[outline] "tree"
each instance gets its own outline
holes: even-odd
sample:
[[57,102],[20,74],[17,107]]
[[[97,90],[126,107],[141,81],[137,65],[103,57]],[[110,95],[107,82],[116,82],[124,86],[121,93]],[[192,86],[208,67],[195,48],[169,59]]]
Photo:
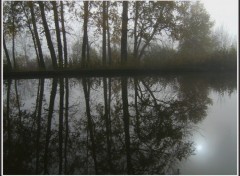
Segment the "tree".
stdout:
[[12,68],[10,59],[6,45],[4,35],[3,38],[3,45],[5,53],[7,59],[7,63],[9,70],[12,70]]
[[83,37],[82,52],[82,66],[85,67],[86,65],[86,53],[88,42],[88,36],[87,32],[88,22],[88,11],[89,11],[88,9],[89,3],[88,1],[84,1],[84,22],[83,26],[84,30]]
[[63,53],[62,49],[62,45],[60,31],[59,22],[58,15],[58,11],[56,1],[51,1],[53,7],[54,17],[55,27],[56,31],[57,43],[58,47],[58,51],[59,67],[62,68],[63,68],[63,59],[62,55],[63,57],[62,51]]
[[178,16],[173,14],[178,14],[178,8],[179,4],[175,2],[165,1],[161,1],[153,2],[155,1],[145,2],[137,2],[137,0],[134,4],[133,12],[134,16],[133,19],[134,27],[132,32],[130,33],[134,40],[133,53],[134,58],[138,60],[142,58],[146,51],[147,47],[149,47],[151,43],[154,39],[162,39],[160,38],[163,34],[164,31],[169,37],[174,30],[174,29],[177,22],[176,17],[176,16]]
[[20,30],[21,32],[22,26],[21,21],[23,17],[22,18],[22,14],[20,6],[21,2],[17,1],[11,1],[7,2],[4,2],[3,5],[3,29],[5,37],[5,40],[7,40],[7,36],[8,37],[12,39],[12,50],[11,50],[13,62],[13,68],[16,69],[17,69],[17,65],[15,53],[15,40],[17,35]]
[[47,42],[49,50],[51,55],[53,68],[55,68],[56,70],[57,66],[57,59],[53,44],[50,33],[46,18],[45,13],[44,6],[44,2],[39,1],[38,3],[40,8],[42,20],[44,29]]
[[182,17],[182,25],[179,26],[180,39],[179,40],[179,50],[181,54],[188,56],[203,56],[210,52],[212,46],[211,43],[210,31],[212,26],[213,26],[213,22],[210,19],[210,17],[206,10],[201,2],[197,1],[190,5],[186,12]]
[[15,9],[14,11],[15,2],[11,2],[11,6],[12,20],[12,55],[14,63],[14,67],[16,70],[17,66],[15,56],[15,37],[16,33],[15,18]]
[[102,10],[102,18],[103,18],[102,22],[103,20],[102,24],[103,22],[102,27],[103,32],[102,37],[102,59],[103,65],[106,65],[106,28],[107,16],[106,1],[101,2],[103,3]]
[[108,47],[108,55],[109,65],[111,65],[112,61],[111,47],[110,38],[110,34],[109,19],[109,9],[110,3],[111,2],[107,1],[107,8],[106,12],[107,16],[107,33]]
[[128,1],[123,1],[123,5],[122,18],[122,29],[121,44],[121,62],[122,64],[126,63],[127,59],[127,36],[128,26],[127,28],[128,20]]
[[231,46],[233,43],[231,40],[231,38],[226,29],[225,30],[223,26],[218,27],[217,29],[213,31],[212,36],[212,40],[214,48],[214,50],[219,51],[225,51],[231,48]]
[[62,32],[63,38],[64,52],[64,64],[65,68],[66,68],[68,64],[68,61],[67,56],[68,58],[67,49],[67,45],[66,32],[65,27],[64,16],[64,12],[63,3],[64,2],[60,1],[61,9],[61,18]]
[[[39,58],[39,67],[45,69],[45,65],[43,57],[42,49],[41,44],[38,33],[37,28],[35,16],[34,9],[34,4],[33,2],[29,2],[30,12],[31,12],[31,16],[33,27],[34,35],[32,32],[33,40],[34,42],[36,40],[37,47]],[[35,36],[35,40],[34,39]]]
[[139,2],[137,1],[135,1],[135,12],[134,27],[134,34],[133,32],[134,38],[134,51],[133,56],[134,54],[134,59],[137,59],[138,52],[137,47],[138,38],[137,33],[137,27],[139,12],[138,13],[139,9]]

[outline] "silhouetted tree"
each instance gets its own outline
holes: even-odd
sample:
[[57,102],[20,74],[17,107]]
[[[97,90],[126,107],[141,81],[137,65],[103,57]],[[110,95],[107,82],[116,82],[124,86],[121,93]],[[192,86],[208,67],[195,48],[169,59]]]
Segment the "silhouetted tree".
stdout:
[[66,69],[68,65],[68,61],[67,46],[66,32],[65,27],[64,12],[63,3],[64,2],[60,1],[61,11],[61,17],[62,33],[63,37],[64,53],[64,65]]
[[36,39],[37,51],[38,49],[39,63],[39,67],[43,69],[45,69],[45,65],[43,57],[42,49],[41,44],[38,33],[37,28],[35,16],[34,9],[34,4],[33,2],[29,2],[30,12],[31,12],[31,16],[33,27],[34,34],[33,39],[35,36],[35,40],[32,41],[35,41]]
[[45,34],[48,46],[51,56],[53,68],[55,68],[56,70],[57,66],[57,59],[53,44],[50,33],[46,18],[45,13],[44,6],[44,2],[39,1],[38,3],[40,8],[42,20]]
[[107,12],[106,1],[101,2],[103,3],[102,10],[102,17],[103,21],[102,28],[103,32],[102,37],[102,59],[103,65],[106,65],[106,28],[107,16]]
[[88,35],[87,31],[88,23],[88,14],[89,10],[88,9],[89,3],[88,1],[84,1],[84,22],[83,26],[84,30],[83,37],[82,52],[82,66],[85,67],[86,65],[86,54],[88,42]]
[[59,17],[58,13],[57,2],[55,1],[51,1],[53,8],[54,16],[54,20],[56,32],[57,44],[58,48],[58,52],[59,66],[61,68],[63,68],[63,54],[62,45],[60,32],[59,21],[58,17]]
[[3,46],[6,58],[7,58],[8,69],[11,70],[12,70],[12,67],[10,59],[6,45],[4,35],[3,38]]
[[126,63],[127,59],[127,36],[128,26],[127,28],[128,20],[128,1],[123,1],[123,5],[122,18],[122,30],[121,45],[121,62],[122,64]]

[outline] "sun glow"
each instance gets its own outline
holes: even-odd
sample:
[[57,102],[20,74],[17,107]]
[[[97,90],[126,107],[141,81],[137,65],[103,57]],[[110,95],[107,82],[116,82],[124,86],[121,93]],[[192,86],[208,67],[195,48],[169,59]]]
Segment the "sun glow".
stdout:
[[198,144],[196,148],[198,152],[199,151],[202,151],[203,149],[202,145]]

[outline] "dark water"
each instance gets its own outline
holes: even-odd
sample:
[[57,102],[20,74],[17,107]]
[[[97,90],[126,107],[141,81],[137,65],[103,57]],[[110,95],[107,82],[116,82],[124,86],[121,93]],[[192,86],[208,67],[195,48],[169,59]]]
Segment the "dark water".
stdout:
[[93,78],[67,78],[4,80],[3,121],[3,164],[4,174],[125,174],[228,174],[226,175],[237,174],[237,104],[236,75],[232,74],[194,74],[190,75],[173,75],[137,77]]

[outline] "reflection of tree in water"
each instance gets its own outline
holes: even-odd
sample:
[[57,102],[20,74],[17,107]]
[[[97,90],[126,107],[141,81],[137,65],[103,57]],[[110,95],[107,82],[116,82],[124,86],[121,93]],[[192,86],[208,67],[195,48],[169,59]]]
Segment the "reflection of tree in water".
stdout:
[[[33,106],[28,110],[21,108],[24,104],[21,92],[24,87],[24,81],[19,85],[13,86],[11,80],[5,80],[4,115],[3,123],[4,127],[3,141],[4,145],[4,174],[125,174],[172,174],[175,164],[194,153],[194,147],[190,137],[195,124],[201,121],[206,115],[206,110],[211,101],[208,97],[210,89],[232,92],[237,87],[227,78],[224,84],[212,77],[205,79],[201,77],[181,76],[170,76],[170,77],[114,78],[84,78],[80,80],[72,79],[53,79],[49,86],[47,79],[38,79],[38,86],[33,89],[36,95],[36,100]],[[70,93],[78,90],[79,96]],[[18,115],[21,114],[21,121]]]

